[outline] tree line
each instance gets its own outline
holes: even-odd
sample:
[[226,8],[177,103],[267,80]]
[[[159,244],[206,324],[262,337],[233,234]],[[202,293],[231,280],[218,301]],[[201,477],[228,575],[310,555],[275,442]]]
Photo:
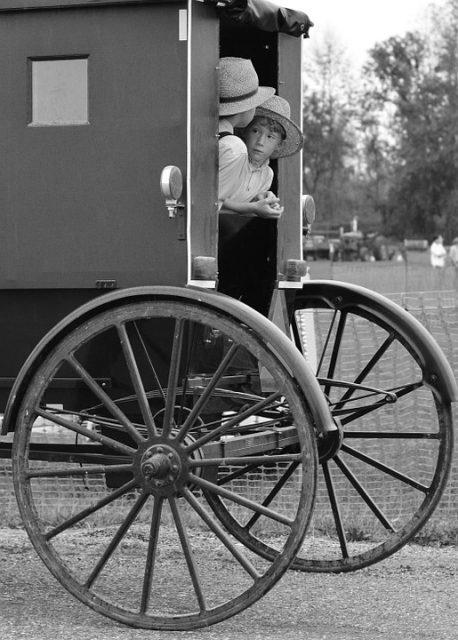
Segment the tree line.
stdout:
[[444,0],[444,4],[431,6],[423,29],[392,37],[375,45],[369,52],[359,78],[353,76],[340,43],[330,33],[305,61],[304,92],[304,190],[314,196],[320,220],[332,224],[345,224],[356,216],[364,226],[403,238],[427,237],[442,233],[448,243],[458,234],[458,0]]

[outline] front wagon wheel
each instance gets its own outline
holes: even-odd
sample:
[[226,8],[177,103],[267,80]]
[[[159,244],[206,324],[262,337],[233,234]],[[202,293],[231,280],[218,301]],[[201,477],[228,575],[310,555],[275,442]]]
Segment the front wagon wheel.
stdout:
[[[15,489],[22,518],[32,542],[45,564],[66,589],[98,612],[135,627],[172,630],[189,630],[221,621],[251,605],[276,583],[295,557],[303,539],[312,509],[316,474],[316,442],[308,408],[288,363],[270,347],[269,334],[262,337],[228,313],[187,300],[160,300],[120,302],[113,308],[101,311],[69,331],[43,354],[18,403],[13,458]],[[260,538],[276,549],[275,557],[266,559],[244,547],[208,506],[207,495],[217,495],[238,522],[256,519]],[[270,494],[278,473],[287,466],[291,471],[274,498]],[[218,478],[230,475],[233,481],[221,484]],[[62,400],[55,402],[59,388]]]
[[320,468],[314,516],[303,548],[293,566],[306,571],[350,571],[372,564],[389,556],[412,538],[432,514],[444,490],[452,460],[453,430],[451,410],[450,373],[438,347],[426,332],[406,311],[382,297],[361,288],[323,281],[306,283],[296,298],[292,326],[295,341],[315,371],[339,430],[320,439],[318,447]]

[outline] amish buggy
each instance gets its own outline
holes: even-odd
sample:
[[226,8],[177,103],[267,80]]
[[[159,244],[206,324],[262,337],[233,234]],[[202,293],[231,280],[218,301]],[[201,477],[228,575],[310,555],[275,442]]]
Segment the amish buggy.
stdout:
[[275,190],[286,210],[277,223],[241,218],[231,237],[249,237],[257,260],[262,255],[272,279],[272,297],[264,314],[218,291],[218,255],[227,239],[224,220],[218,216],[218,64],[221,56],[252,59],[260,80],[289,101],[294,121],[301,122],[302,49],[311,24],[306,15],[259,0],[206,1],[188,0],[3,0],[0,7],[1,69],[5,83],[0,109],[2,250],[0,254],[1,346],[2,457],[12,460],[15,493],[23,523],[39,556],[65,589],[94,610],[124,624],[148,629],[189,630],[217,623],[249,607],[275,585],[286,570],[342,572],[356,570],[384,559],[411,540],[432,514],[446,485],[453,449],[452,405],[458,393],[452,370],[435,341],[412,315],[378,294],[346,283],[307,280],[302,254],[302,228],[314,220],[313,200],[303,195],[301,154],[274,162]]

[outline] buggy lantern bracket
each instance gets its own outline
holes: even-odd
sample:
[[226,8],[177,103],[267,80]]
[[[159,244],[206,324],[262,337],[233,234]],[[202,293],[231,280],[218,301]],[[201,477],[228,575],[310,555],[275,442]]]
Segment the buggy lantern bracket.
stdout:
[[184,208],[184,204],[178,201],[181,197],[183,189],[183,179],[181,171],[179,168],[173,165],[168,165],[161,171],[160,186],[162,194],[165,199],[165,205],[167,209],[169,218],[175,218],[179,210]]

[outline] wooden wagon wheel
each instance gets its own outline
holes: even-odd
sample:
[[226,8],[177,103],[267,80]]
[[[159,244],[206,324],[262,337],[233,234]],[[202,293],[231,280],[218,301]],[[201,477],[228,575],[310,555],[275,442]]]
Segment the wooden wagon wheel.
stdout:
[[[451,402],[457,399],[453,374],[441,351],[423,327],[409,314],[385,298],[360,287],[324,281],[306,283],[296,298],[292,326],[294,341],[316,370],[317,376],[339,429],[318,440],[319,460],[321,464],[313,519],[304,544],[291,568],[308,571],[337,572],[357,570],[386,558],[412,539],[434,511],[445,487],[452,459],[453,441]],[[233,519],[217,495],[208,495],[208,500],[220,519],[235,532],[244,545],[265,557],[273,557],[276,552],[257,536],[252,523],[240,524]]]
[[[277,329],[265,321],[261,335],[232,314],[191,299],[189,292],[186,298],[122,299],[78,322],[70,323],[57,339],[45,340],[15,393],[13,464],[15,489],[22,518],[32,542],[47,567],[68,591],[98,612],[132,626],[153,629],[191,629],[219,622],[251,605],[276,583],[299,551],[312,510],[316,476],[316,439],[308,406],[294,376],[294,361],[283,348],[279,358]],[[210,510],[202,493],[219,495],[227,510],[238,522],[256,519],[258,537],[278,551],[272,559],[264,559],[243,546]],[[64,407],[55,402],[56,387],[66,390]],[[270,494],[286,468],[289,475],[274,496]],[[222,486],[217,481],[220,474],[232,474],[232,481]]]
[[336,421],[340,424],[339,437],[333,434],[318,443],[321,471],[317,492],[319,496],[314,514],[315,543],[310,535],[294,564],[295,568],[312,571],[349,571],[373,564],[389,556],[414,537],[432,514],[444,490],[452,461],[453,437],[451,402],[457,399],[456,385],[452,371],[440,349],[421,324],[400,307],[384,297],[361,287],[339,283],[314,281],[306,284],[296,298],[293,327],[296,344],[309,357]]

